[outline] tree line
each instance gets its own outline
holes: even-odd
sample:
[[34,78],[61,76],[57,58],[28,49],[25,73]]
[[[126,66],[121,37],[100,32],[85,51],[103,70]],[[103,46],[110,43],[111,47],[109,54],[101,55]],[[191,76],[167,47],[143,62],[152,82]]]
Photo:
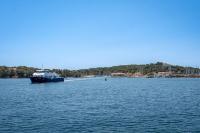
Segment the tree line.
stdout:
[[[152,73],[165,72],[170,72],[168,71],[178,74],[198,74],[200,73],[200,69],[198,68],[190,67],[186,67],[174,65],[172,65],[160,62],[158,62],[156,63],[147,64],[141,65],[134,65],[136,64],[128,65],[124,65],[108,67],[103,67],[84,69],[76,70],[60,69],[56,69],[50,70],[59,74],[60,76],[65,77],[81,77],[89,75],[103,76],[104,75],[111,75],[111,73],[129,73],[133,74],[136,73],[140,73],[146,75],[151,75]],[[0,66],[0,78],[27,78],[31,76],[38,68],[23,66],[14,67]]]

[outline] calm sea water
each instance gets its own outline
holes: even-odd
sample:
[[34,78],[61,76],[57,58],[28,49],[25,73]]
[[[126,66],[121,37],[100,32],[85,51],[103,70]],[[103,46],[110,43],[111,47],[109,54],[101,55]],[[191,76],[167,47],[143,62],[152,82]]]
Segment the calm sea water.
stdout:
[[200,79],[142,79],[120,78],[108,78],[108,81],[104,81],[104,78],[92,78],[94,79],[77,80],[72,79],[61,83],[33,84],[30,83],[29,79],[0,79],[0,133],[20,133],[24,132],[31,133],[45,133],[82,132],[93,132],[97,133],[108,132],[170,132],[200,132]]

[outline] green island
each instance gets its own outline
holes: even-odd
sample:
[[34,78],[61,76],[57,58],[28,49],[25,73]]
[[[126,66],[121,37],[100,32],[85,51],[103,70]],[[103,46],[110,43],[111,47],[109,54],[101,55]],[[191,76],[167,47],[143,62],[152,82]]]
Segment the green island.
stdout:
[[[198,78],[200,78],[200,69],[198,68],[190,67],[186,67],[175,65],[173,65],[161,62],[156,62],[158,63],[155,63],[139,65],[131,64],[133,65],[124,65],[108,67],[103,67],[84,69],[77,70],[61,69],[54,69],[50,70],[53,71],[59,74],[60,76],[65,77],[82,77],[99,76],[103,76],[124,77],[134,77],[132,78],[141,77],[151,78],[160,77],[164,77],[168,78],[175,77]],[[14,67],[0,66],[0,78],[29,78],[38,68],[23,66]]]

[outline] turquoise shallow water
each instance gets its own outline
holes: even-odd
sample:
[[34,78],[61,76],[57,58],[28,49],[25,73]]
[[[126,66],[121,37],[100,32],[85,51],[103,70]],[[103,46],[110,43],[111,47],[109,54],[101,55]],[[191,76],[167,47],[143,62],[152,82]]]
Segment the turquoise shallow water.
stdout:
[[94,78],[92,79],[73,79],[60,83],[34,84],[30,83],[29,79],[0,79],[0,132],[5,133],[19,133],[23,132],[34,133],[45,133],[50,132],[54,133],[61,132],[93,132],[97,133],[108,132],[170,132],[200,132],[200,79],[142,79],[120,78],[108,78],[107,82],[102,78]]

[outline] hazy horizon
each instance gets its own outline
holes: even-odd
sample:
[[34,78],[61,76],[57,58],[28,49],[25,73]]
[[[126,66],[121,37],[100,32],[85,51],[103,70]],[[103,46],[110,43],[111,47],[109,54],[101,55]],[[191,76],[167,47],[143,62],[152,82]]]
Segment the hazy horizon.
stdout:
[[199,59],[200,55],[200,1],[194,0],[189,1],[185,0],[170,0],[166,1],[156,0],[122,0],[97,0],[95,1],[89,0],[22,0],[18,1],[12,0],[1,1],[0,8],[0,29],[0,44],[1,49],[0,56],[0,65],[13,66],[28,66],[41,68],[42,64],[46,68],[79,69],[134,64],[147,64],[159,61],[177,65],[185,66],[200,67]]

